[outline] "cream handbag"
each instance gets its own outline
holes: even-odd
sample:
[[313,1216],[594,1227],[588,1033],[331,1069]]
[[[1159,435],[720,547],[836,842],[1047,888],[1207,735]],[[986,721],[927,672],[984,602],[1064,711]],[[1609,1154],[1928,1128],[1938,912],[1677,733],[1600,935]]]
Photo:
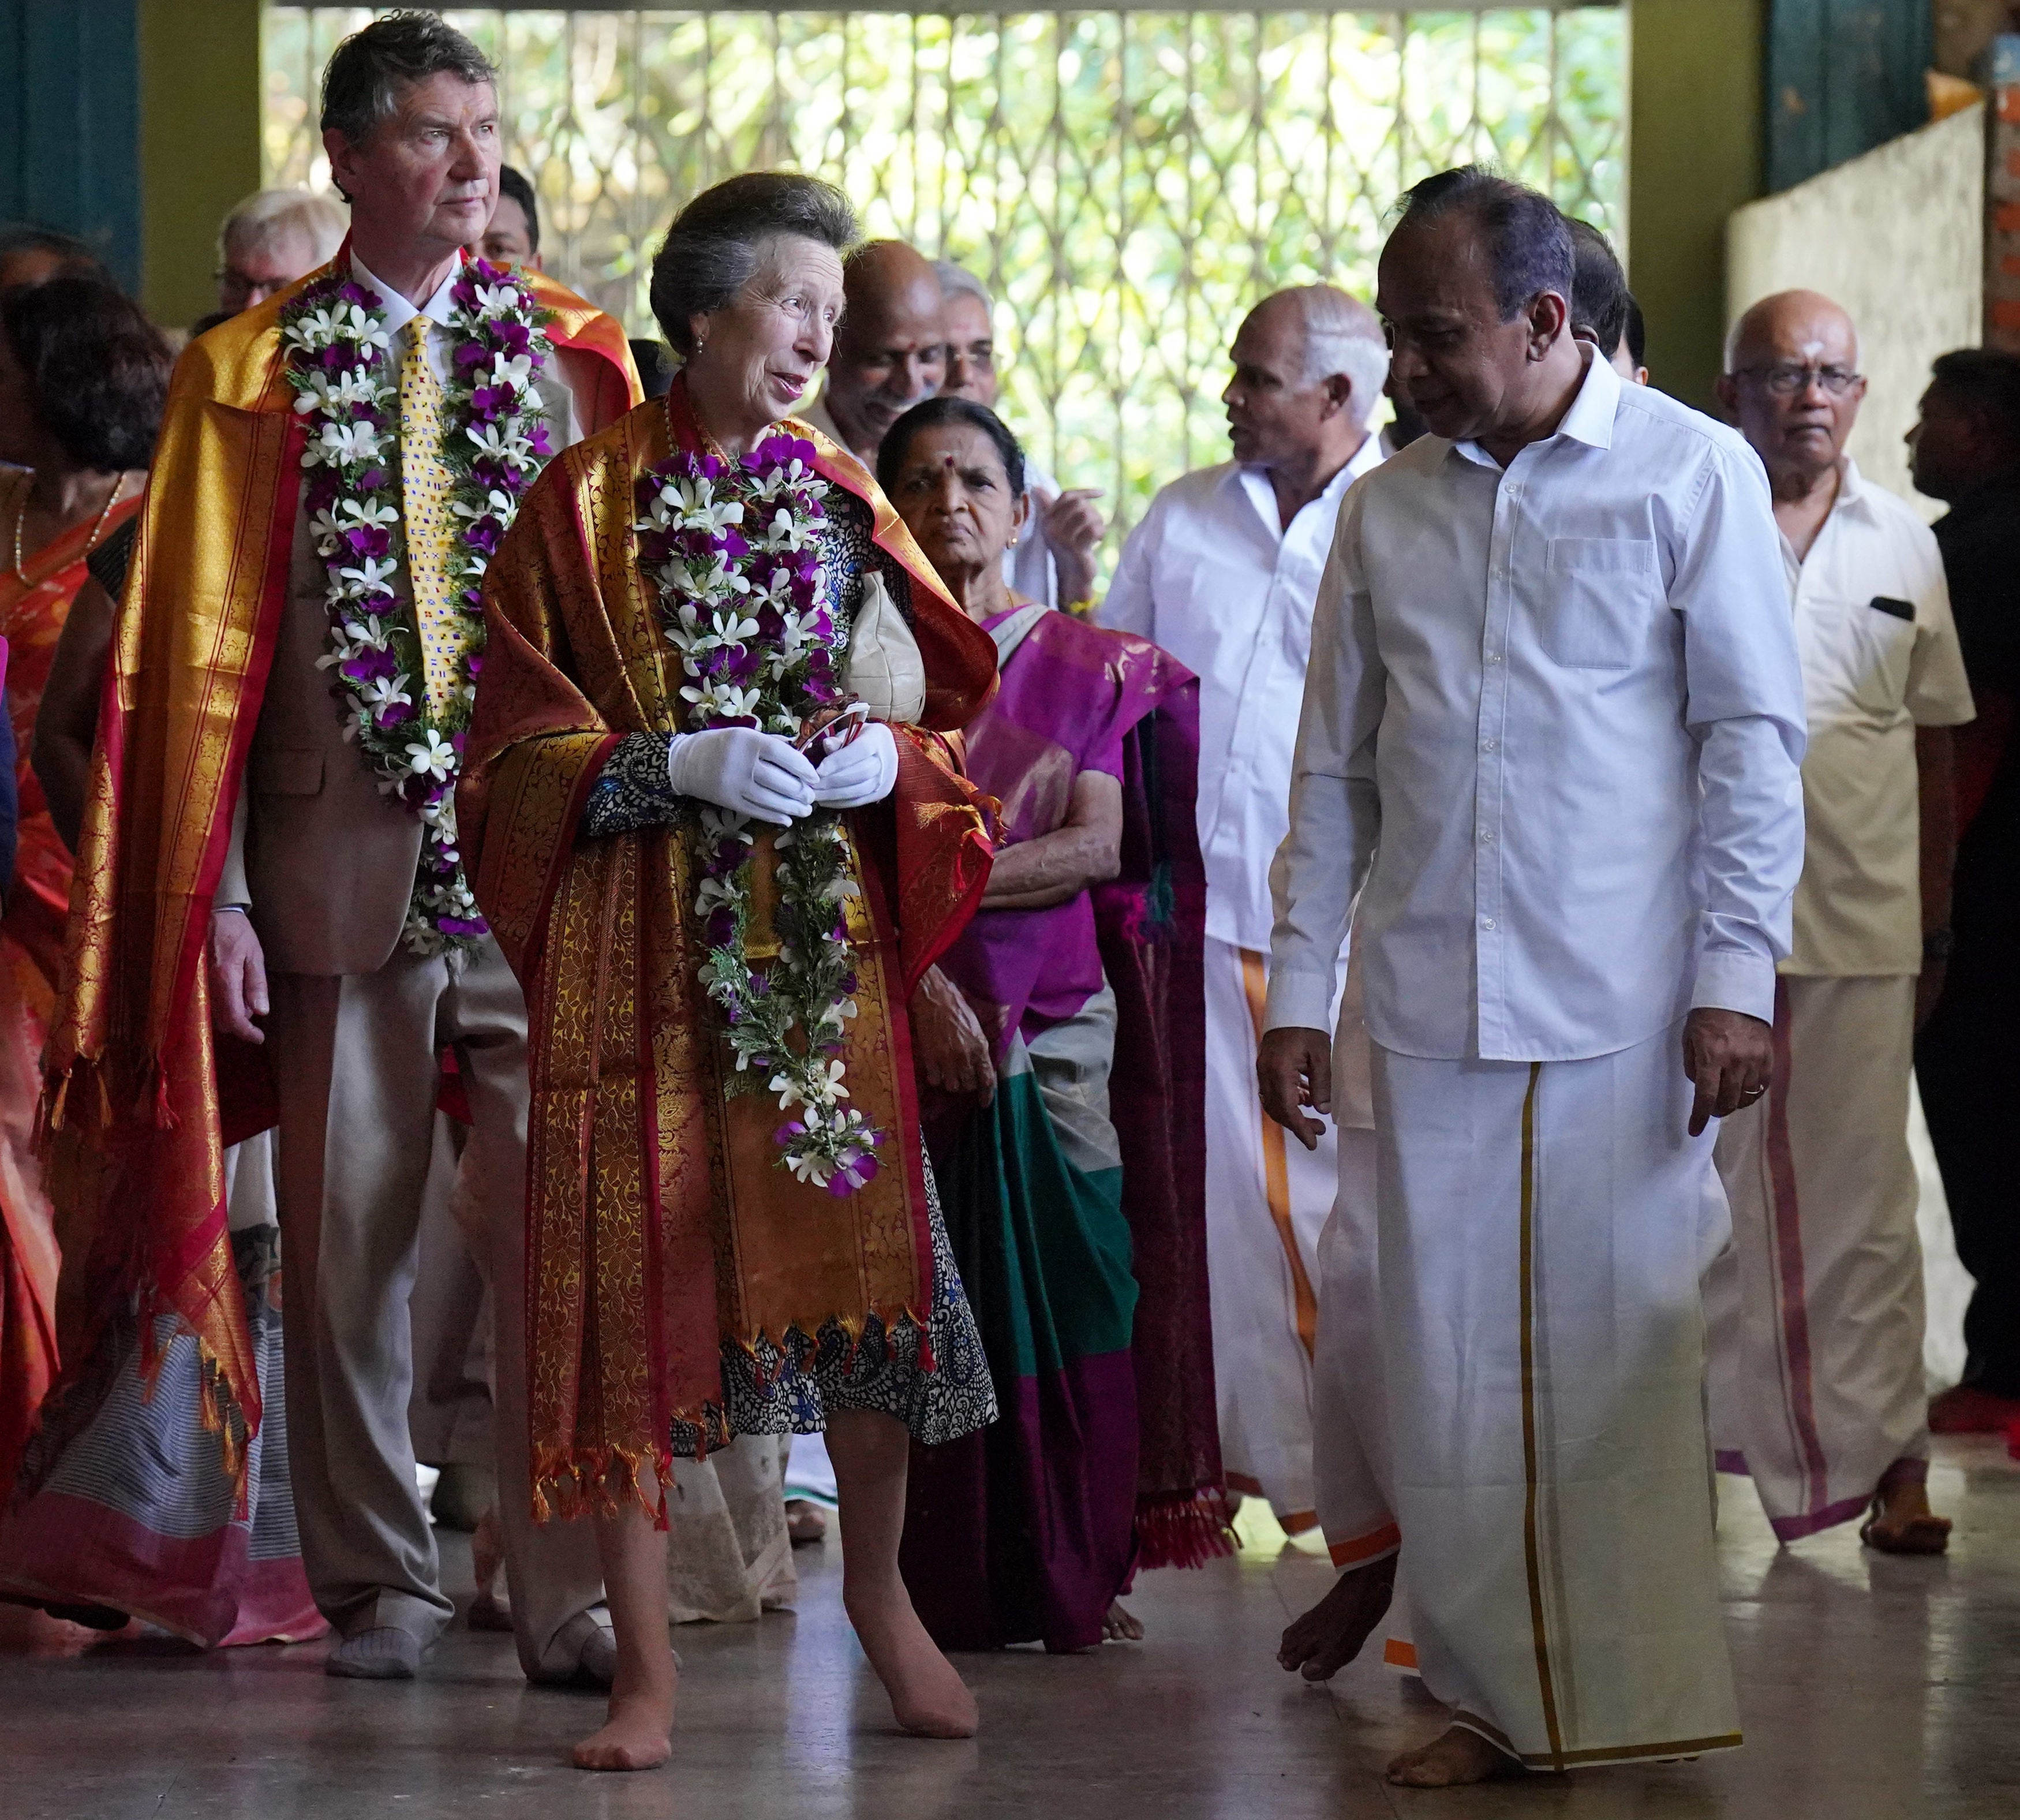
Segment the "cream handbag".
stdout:
[[844,688],[864,702],[872,718],[899,723],[917,723],[925,707],[926,679],[922,656],[910,630],[880,573],[873,569],[865,575],[862,598],[855,619],[843,679]]

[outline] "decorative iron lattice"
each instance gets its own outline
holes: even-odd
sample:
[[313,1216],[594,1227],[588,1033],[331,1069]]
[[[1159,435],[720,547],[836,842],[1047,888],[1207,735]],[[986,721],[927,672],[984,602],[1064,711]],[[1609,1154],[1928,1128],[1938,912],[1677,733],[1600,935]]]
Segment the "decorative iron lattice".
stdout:
[[[448,13],[499,62],[507,158],[530,176],[541,198],[547,269],[649,335],[645,276],[658,232],[686,197],[738,170],[791,166],[830,178],[856,201],[869,230],[968,263],[996,293],[1004,416],[1066,484],[1104,486],[1119,515],[1110,549],[1156,489],[1186,468],[1225,459],[1226,349],[1244,310],[1275,288],[1324,278],[1368,296],[1386,212],[1408,183],[1452,163],[1491,161],[1621,239],[1624,231],[1626,16],[1617,5],[1542,5],[1484,11],[1033,12],[961,16],[878,11],[489,9]],[[313,119],[319,72],[336,43],[373,9],[274,5],[266,9],[264,151],[269,182],[326,187],[329,174]]]

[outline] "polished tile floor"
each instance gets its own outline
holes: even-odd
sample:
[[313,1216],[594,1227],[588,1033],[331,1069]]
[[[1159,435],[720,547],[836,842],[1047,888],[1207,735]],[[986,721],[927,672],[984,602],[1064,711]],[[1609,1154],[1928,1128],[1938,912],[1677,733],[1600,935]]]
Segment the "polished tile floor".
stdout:
[[[1390,1752],[1435,1730],[1438,1716],[1409,1681],[1377,1667],[1353,1669],[1327,1691],[1301,1688],[1270,1659],[1281,1624],[1324,1590],[1330,1569],[1252,1528],[1242,1557],[1201,1574],[1149,1575],[1135,1600],[1150,1640],[1065,1659],[1026,1651],[963,1659],[985,1711],[985,1735],[970,1744],[926,1743],[897,1736],[841,1615],[835,1549],[801,1552],[801,1608],[750,1626],[681,1631],[688,1673],[670,1771],[591,1779],[564,1767],[562,1748],[595,1721],[594,1698],[525,1689],[507,1639],[453,1632],[415,1684],[391,1687],[331,1681],[320,1673],[322,1645],[199,1655],[175,1645],[114,1643],[73,1656],[0,1652],[0,1820],[394,1820],[394,1817],[706,1815],[709,1820],[901,1820],[1025,1815],[1052,1820],[1171,1820],[1430,1814],[1458,1820],[1510,1814],[1752,1820],[1895,1820],[2020,1815],[2020,1466],[1989,1441],[1944,1444],[1932,1489],[1959,1526],[1947,1560],[1883,1560],[1861,1550],[1850,1528],[1777,1552],[1745,1483],[1721,1480],[1726,1591],[1748,1747],[1695,1765],[1608,1771],[1444,1794],[1390,1790],[1379,1773]],[[452,1575],[467,1577],[467,1551],[448,1538]]]

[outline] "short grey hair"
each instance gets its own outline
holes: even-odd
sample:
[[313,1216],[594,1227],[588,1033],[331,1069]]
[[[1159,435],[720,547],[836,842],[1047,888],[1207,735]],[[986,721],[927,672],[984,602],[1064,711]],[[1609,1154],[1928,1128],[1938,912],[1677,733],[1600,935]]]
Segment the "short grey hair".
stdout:
[[969,294],[979,300],[993,322],[994,300],[981,280],[968,270],[949,260],[934,260],[934,268],[939,278],[944,294],[950,298],[957,293]]
[[694,353],[691,318],[712,314],[731,303],[757,272],[761,243],[777,235],[791,235],[819,242],[841,255],[854,243],[859,231],[853,208],[840,189],[820,180],[791,172],[758,172],[730,178],[693,198],[675,217],[652,263],[650,305],[665,340],[685,359]]
[[1279,293],[1298,300],[1305,332],[1304,380],[1310,385],[1338,374],[1348,379],[1351,387],[1350,412],[1357,423],[1364,428],[1383,392],[1390,372],[1390,353],[1378,321],[1370,311],[1344,291],[1329,285],[1313,284]]
[[233,208],[220,225],[218,244],[220,263],[227,262],[234,248],[249,253],[264,251],[278,242],[297,235],[307,242],[314,254],[313,264],[320,265],[334,256],[347,229],[347,215],[342,205],[329,197],[294,189],[267,189],[252,193]]
[[405,89],[437,74],[453,74],[470,85],[496,86],[498,71],[474,42],[434,13],[403,9],[382,16],[343,40],[332,56],[323,75],[320,124],[322,131],[339,130],[354,147],[364,144],[380,125],[395,111]]

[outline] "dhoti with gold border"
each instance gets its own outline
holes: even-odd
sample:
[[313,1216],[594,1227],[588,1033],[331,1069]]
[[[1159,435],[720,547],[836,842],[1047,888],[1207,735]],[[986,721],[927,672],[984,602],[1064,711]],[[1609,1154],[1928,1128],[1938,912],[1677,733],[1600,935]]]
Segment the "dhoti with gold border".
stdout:
[[1698,1287],[1702,1182],[1711,1139],[1686,1136],[1690,1095],[1674,1026],[1631,1048],[1591,1059],[1542,1063],[1426,1059],[1374,1049],[1380,1290],[1395,1503],[1420,1673],[1458,1719],[1539,1770],[1696,1753],[1741,1742],[1719,1600],[1709,1453],[1702,1413],[1703,1324]]

